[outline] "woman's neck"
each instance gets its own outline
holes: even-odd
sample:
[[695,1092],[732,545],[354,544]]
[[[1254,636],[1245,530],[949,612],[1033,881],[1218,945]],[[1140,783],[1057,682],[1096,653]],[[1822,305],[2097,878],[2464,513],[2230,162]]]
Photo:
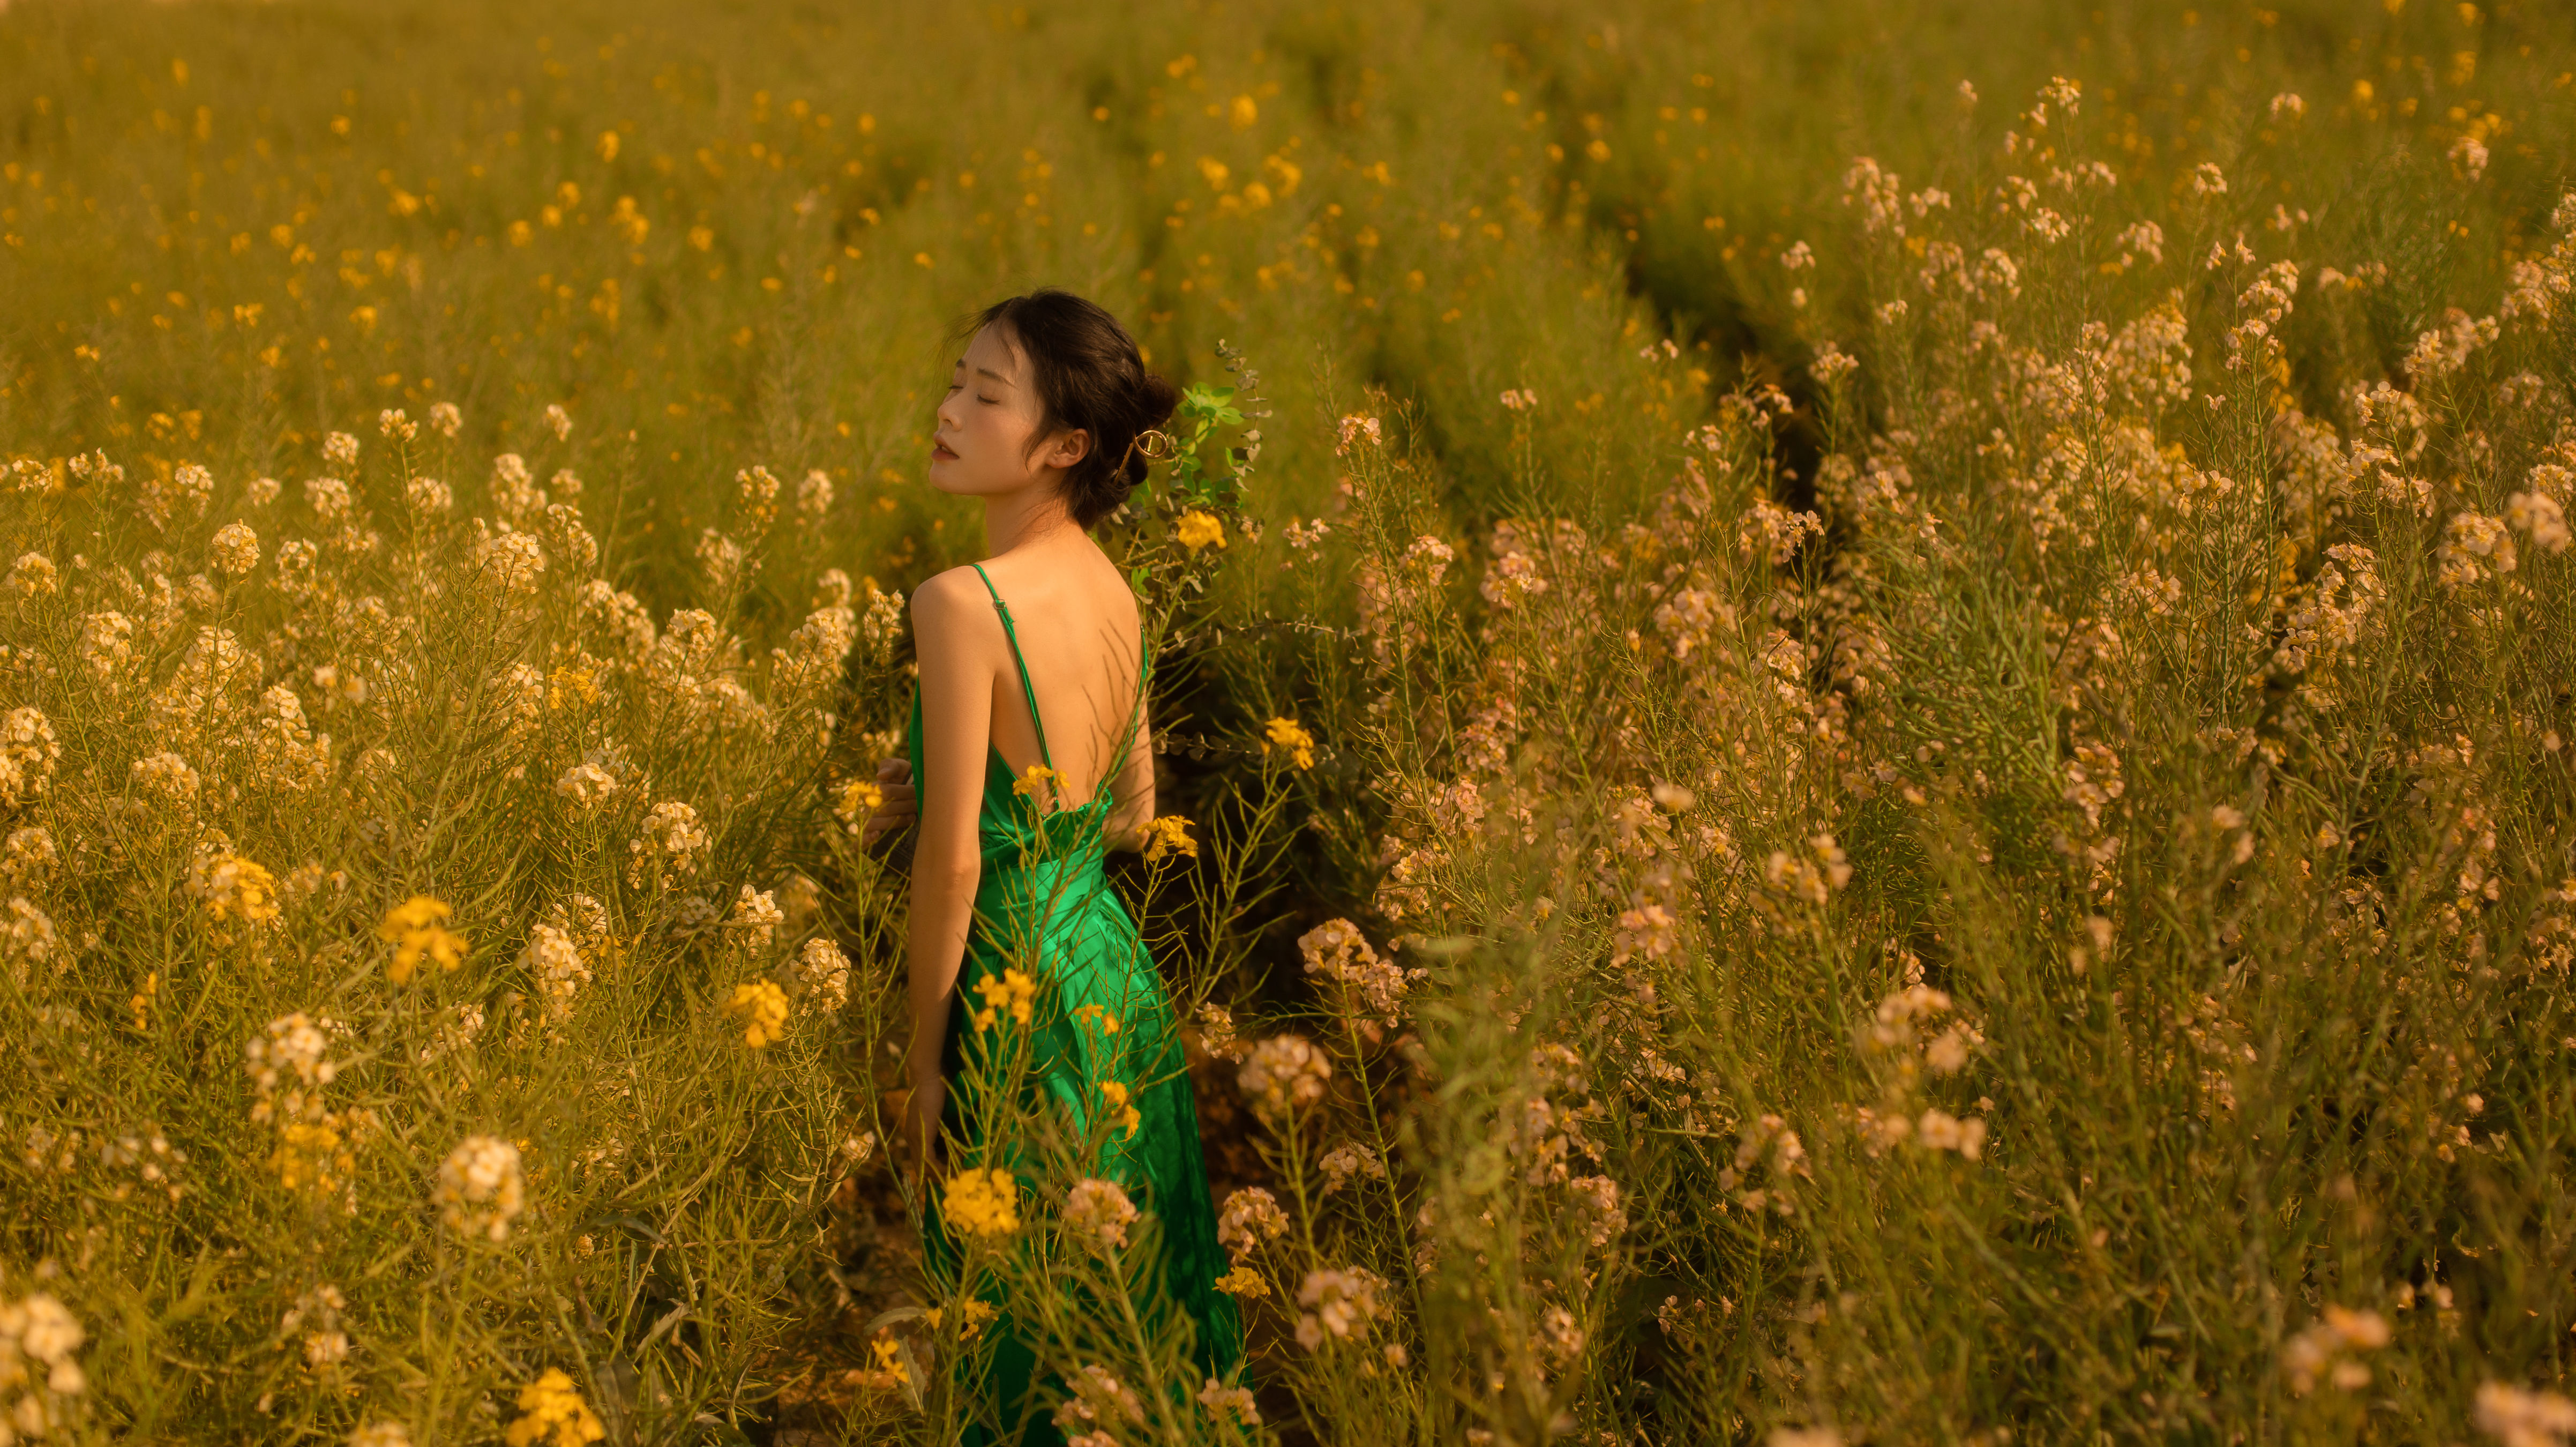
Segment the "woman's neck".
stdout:
[[1060,485],[1042,485],[984,498],[984,529],[987,541],[987,555],[995,557],[1056,538],[1066,529],[1076,530],[1063,500]]

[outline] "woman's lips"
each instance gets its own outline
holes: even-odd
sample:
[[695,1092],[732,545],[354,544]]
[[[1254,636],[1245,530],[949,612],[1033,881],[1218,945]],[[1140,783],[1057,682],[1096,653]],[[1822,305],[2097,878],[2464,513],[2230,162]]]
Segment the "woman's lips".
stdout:
[[954,460],[959,456],[944,443],[935,442],[932,455],[935,461],[943,461]]

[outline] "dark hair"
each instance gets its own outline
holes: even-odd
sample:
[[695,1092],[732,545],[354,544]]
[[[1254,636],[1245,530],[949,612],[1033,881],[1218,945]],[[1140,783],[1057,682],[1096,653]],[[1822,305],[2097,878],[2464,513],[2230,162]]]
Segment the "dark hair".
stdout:
[[1041,439],[1072,430],[1086,431],[1090,444],[1084,457],[1067,471],[1062,485],[1072,518],[1085,529],[1114,513],[1148,472],[1147,449],[1139,439],[1171,417],[1178,393],[1168,381],[1146,370],[1136,340],[1109,312],[1084,298],[1057,288],[1043,288],[987,306],[960,331],[965,336],[995,324],[1006,329],[1027,361],[1043,410]]

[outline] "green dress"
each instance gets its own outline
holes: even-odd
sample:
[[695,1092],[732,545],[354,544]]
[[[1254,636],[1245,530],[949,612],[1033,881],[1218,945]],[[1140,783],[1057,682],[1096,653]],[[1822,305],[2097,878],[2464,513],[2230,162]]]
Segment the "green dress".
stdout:
[[[1015,966],[1042,982],[1027,1036],[1033,1062],[1020,1077],[1023,1110],[1051,1099],[1078,1133],[1107,1109],[1102,1082],[1123,1084],[1139,1117],[1132,1132],[1113,1127],[1088,1174],[1119,1183],[1139,1210],[1158,1218],[1163,1301],[1138,1302],[1139,1312],[1155,1320],[1175,1302],[1195,1320],[1199,1367],[1225,1379],[1242,1357],[1241,1325],[1234,1301],[1213,1286],[1231,1264],[1218,1239],[1191,1088],[1170,999],[1132,918],[1104,874],[1105,822],[1113,808],[1106,778],[1089,804],[1038,817],[1033,800],[1015,794],[1010,769],[996,748],[988,749],[978,827],[980,880],[942,1053],[951,1169],[1019,1165],[1008,1142],[993,1144],[967,1066],[1014,1031],[975,1029],[973,1018],[986,999],[975,986]],[[1009,1424],[1026,1420],[1022,1444],[1051,1447],[1064,1441],[1041,1399],[1035,1353],[1013,1332],[1010,1302],[999,1299],[989,1399],[1004,1436],[975,1426],[963,1438],[968,1445],[1010,1441]],[[926,1193],[923,1233],[929,1267],[944,1293],[956,1290],[960,1261],[936,1190]],[[1054,767],[1009,610],[978,564],[1009,641],[1044,760]],[[906,747],[917,788],[926,778],[920,696],[916,690]],[[1039,1206],[1023,1173],[1020,1194],[1022,1219]],[[1150,678],[1151,658],[1143,656],[1138,689]],[[1059,1395],[1063,1386],[1051,1370],[1044,1379]],[[1117,1023],[1114,1034],[1102,1030],[1103,1013]]]

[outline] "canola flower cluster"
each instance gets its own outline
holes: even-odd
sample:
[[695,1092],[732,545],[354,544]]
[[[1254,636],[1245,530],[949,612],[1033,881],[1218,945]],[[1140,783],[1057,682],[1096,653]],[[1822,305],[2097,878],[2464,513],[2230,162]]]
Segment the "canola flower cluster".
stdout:
[[[778,781],[806,777],[828,739],[842,653],[892,645],[882,594],[859,615],[830,600],[744,685],[755,656],[703,611],[679,609],[665,629],[592,571],[602,555],[578,515],[579,477],[502,453],[480,504],[430,476],[415,444],[461,431],[463,412],[442,404],[425,428],[386,408],[380,450],[349,429],[320,438],[321,474],[299,489],[194,463],[127,469],[102,457],[10,467],[7,527],[37,543],[14,564],[8,686],[45,701],[0,711],[1,958],[24,991],[42,1041],[28,1065],[58,1098],[100,1102],[72,1113],[40,1112],[21,1128],[29,1167],[59,1200],[30,1219],[97,1222],[104,1207],[166,1213],[134,1228],[164,1232],[202,1195],[183,1181],[213,1149],[277,1191],[270,1219],[316,1237],[320,1256],[415,1216],[447,1238],[510,1253],[557,1228],[540,1197],[615,1188],[648,1126],[644,1094],[714,1090],[729,1066],[643,1083],[630,1067],[577,1066],[561,1097],[602,1125],[577,1151],[539,1144],[508,1102],[532,1068],[579,1058],[674,957],[702,953],[728,976],[693,1017],[704,1030],[736,999],[733,1053],[776,1052],[796,1017],[831,1020],[852,998],[850,959],[824,931],[812,879],[772,862],[717,907],[715,839],[697,801],[758,797],[714,783],[726,761]],[[167,1120],[164,1101],[71,1090],[88,1072],[144,1070],[206,1027],[239,1029],[248,1099],[217,1136]],[[403,1285],[369,1275],[362,1286],[312,1285],[278,1316],[308,1378],[362,1391],[370,1320],[349,1298]],[[155,545],[57,566],[71,521],[130,504]],[[758,726],[761,747],[693,762],[634,749],[665,720],[678,730]],[[459,826],[598,865],[528,869],[427,840]],[[128,972],[104,924],[146,919],[175,949]],[[460,920],[459,897],[480,917],[524,920],[517,948],[476,951],[492,924]],[[112,1024],[85,1024],[93,982],[71,969],[84,956],[113,1000]],[[59,720],[75,720],[93,742],[66,773]],[[819,1152],[847,1132],[791,1110]],[[444,779],[477,778],[469,796],[426,807]],[[404,886],[417,875],[451,881],[430,894]],[[569,411],[554,408],[545,427],[568,438]],[[412,1154],[443,1135],[446,1156]]]
[[525,1182],[521,1152],[513,1142],[486,1134],[464,1138],[447,1156],[437,1171],[432,1197],[447,1227],[462,1236],[504,1241],[525,1207]]
[[86,1342],[86,1329],[54,1295],[38,1290],[16,1299],[0,1299],[0,1403],[5,1403],[5,1415],[0,1415],[0,1431],[10,1438],[41,1441],[59,1429],[76,1428],[89,1382],[75,1355]]
[[737,987],[727,1006],[728,1011],[744,1018],[743,1040],[751,1049],[760,1050],[783,1036],[790,1011],[786,993],[773,982],[764,979],[746,983]]
[[509,1447],[582,1447],[601,1440],[607,1435],[605,1426],[575,1388],[571,1377],[559,1368],[549,1368],[520,1391],[517,1404],[522,1415],[505,1430],[503,1436]]
[[942,1218],[972,1236],[995,1237],[1007,1235],[1019,1229],[1018,1184],[1009,1172],[999,1169],[967,1168],[950,1177],[942,1189]]

